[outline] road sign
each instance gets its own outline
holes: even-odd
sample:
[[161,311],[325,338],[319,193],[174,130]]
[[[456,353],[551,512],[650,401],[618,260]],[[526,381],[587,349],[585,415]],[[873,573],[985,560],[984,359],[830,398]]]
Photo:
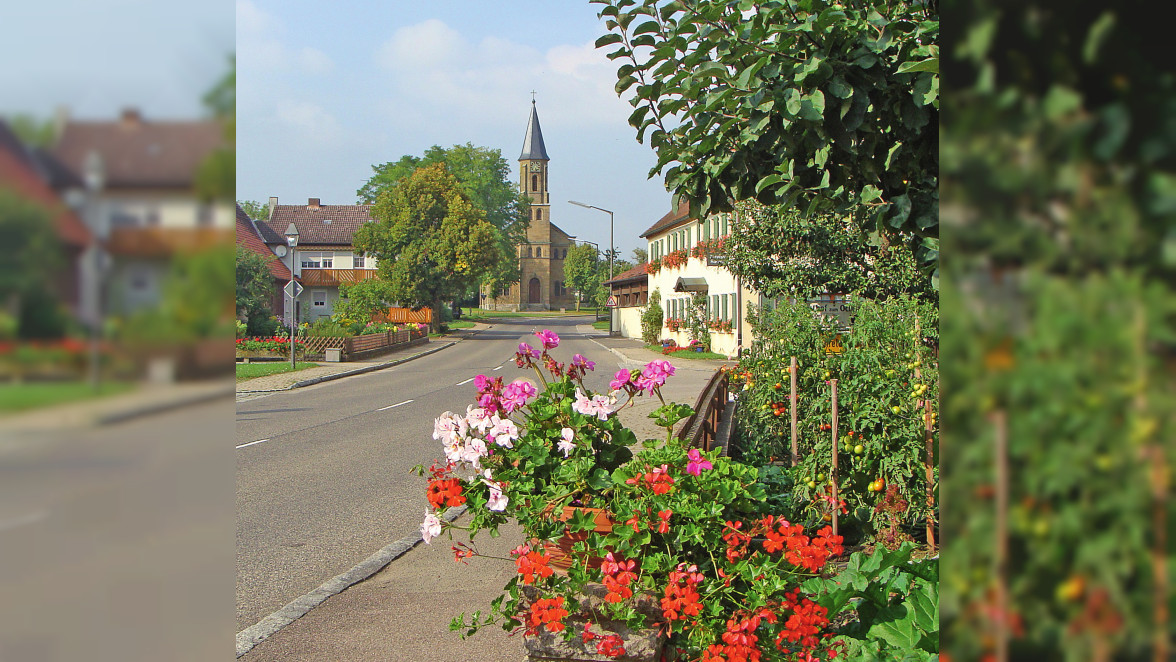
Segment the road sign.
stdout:
[[296,281],[291,281],[283,288],[286,295],[293,299],[295,299],[301,294],[304,289],[302,285]]
[[613,307],[617,307],[617,297],[614,295],[610,295],[606,302],[606,306],[611,308]]

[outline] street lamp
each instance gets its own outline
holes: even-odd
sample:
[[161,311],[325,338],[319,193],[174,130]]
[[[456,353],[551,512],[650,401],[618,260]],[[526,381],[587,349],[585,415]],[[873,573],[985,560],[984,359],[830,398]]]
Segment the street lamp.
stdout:
[[[610,241],[609,264],[609,280],[611,281],[614,276],[613,271],[613,256],[615,252],[613,232],[614,222],[614,216],[613,212],[599,207],[576,201],[569,200],[568,203],[586,208],[600,210],[610,215]],[[609,320],[610,324],[609,329],[609,336],[611,337],[613,333],[613,311],[610,309]]]
[[105,167],[101,156],[96,150],[92,150],[86,155],[83,166],[83,179],[89,195],[88,213],[90,220],[90,228],[95,240],[91,250],[91,267],[89,287],[91,293],[90,300],[91,325],[90,380],[92,387],[96,392],[100,387],[100,345],[102,321],[102,308],[101,304],[102,288],[102,247],[105,234],[101,217],[98,197],[105,182]]
[[291,222],[288,226],[285,235],[291,256],[290,265],[291,280],[288,286],[289,292],[291,296],[290,313],[290,343],[291,365],[293,371],[296,367],[295,334],[296,314],[295,316],[296,306],[294,272],[295,259],[294,252],[294,248],[298,245],[299,233],[295,225]]

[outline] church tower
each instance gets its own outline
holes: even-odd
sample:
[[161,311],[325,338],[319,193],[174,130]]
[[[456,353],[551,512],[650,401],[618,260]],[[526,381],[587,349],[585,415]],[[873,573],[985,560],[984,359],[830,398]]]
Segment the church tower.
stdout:
[[506,292],[488,302],[499,308],[515,310],[548,310],[574,305],[574,297],[568,292],[563,279],[563,262],[574,239],[552,224],[550,215],[551,207],[548,180],[549,157],[546,150],[534,99],[519,160],[519,190],[528,196],[531,202],[530,219],[526,242],[517,247],[521,280]]

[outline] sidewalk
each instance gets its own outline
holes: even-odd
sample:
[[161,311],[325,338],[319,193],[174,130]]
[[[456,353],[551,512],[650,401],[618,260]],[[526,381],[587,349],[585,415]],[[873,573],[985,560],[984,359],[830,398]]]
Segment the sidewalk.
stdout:
[[479,323],[473,328],[455,330],[440,338],[430,338],[429,342],[396,349],[389,352],[353,361],[334,363],[315,361],[317,367],[261,377],[237,382],[236,390],[238,402],[256,398],[266,394],[309,385],[307,382],[317,383],[361,372],[381,369],[446,348],[491,326]]
[[[467,640],[447,628],[452,618],[479,610],[489,613],[489,604],[514,573],[513,563],[487,558],[474,558],[466,565],[455,563],[450,546],[469,539],[455,533],[453,542],[443,537],[427,545],[417,543],[381,570],[331,597],[256,645],[239,658],[243,662],[294,662],[316,660],[337,660],[344,662],[395,660],[430,662],[524,662],[525,654],[521,636],[510,637],[499,627],[489,627]],[[584,324],[577,331],[594,334],[593,339],[616,354],[622,367],[640,367],[655,359],[669,359],[676,372],[662,389],[667,400],[693,405],[700,391],[723,361],[676,359],[646,350],[639,341],[608,337]],[[646,416],[660,404],[655,398],[642,398],[619,414],[640,439],[659,438],[666,434]],[[503,527],[499,539],[483,533],[474,540],[481,554],[504,557],[522,541],[517,528]]]

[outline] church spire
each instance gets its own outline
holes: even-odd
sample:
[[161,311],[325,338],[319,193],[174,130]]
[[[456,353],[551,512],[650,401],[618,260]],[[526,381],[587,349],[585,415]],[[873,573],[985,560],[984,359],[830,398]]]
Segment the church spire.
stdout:
[[538,118],[534,99],[533,98],[531,111],[527,130],[521,155],[518,160],[550,160],[546,152],[541,130]]

